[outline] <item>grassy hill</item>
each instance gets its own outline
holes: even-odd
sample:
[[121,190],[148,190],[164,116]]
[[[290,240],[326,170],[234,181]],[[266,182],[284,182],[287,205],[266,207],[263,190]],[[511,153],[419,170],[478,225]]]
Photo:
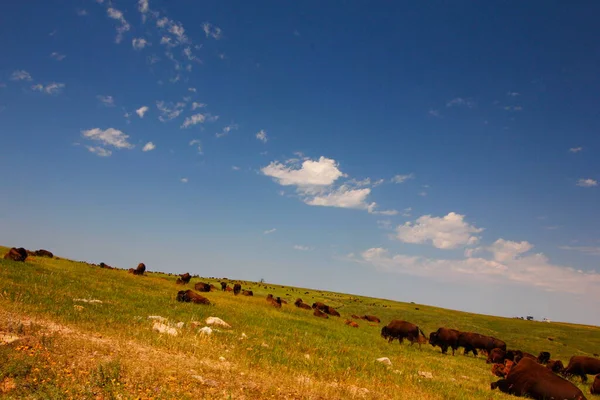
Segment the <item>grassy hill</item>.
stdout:
[[[427,335],[441,326],[492,335],[506,341],[508,346],[536,354],[543,350],[566,363],[571,355],[589,355],[600,352],[600,331],[599,327],[526,321],[472,314],[420,305],[315,290],[241,281],[242,288],[254,290],[254,297],[236,296],[229,292],[204,293],[215,305],[207,306],[175,302],[175,295],[183,287],[175,284],[176,276],[152,272],[137,277],[124,270],[103,269],[86,263],[54,258],[29,257],[24,264],[0,259],[0,342],[19,338],[10,344],[0,344],[0,398],[136,398],[327,399],[331,398],[348,399],[498,399],[511,397],[489,389],[495,379],[483,356],[445,355],[429,345],[389,344],[379,336],[381,327],[393,319],[404,319],[419,325]],[[307,303],[322,301],[338,309],[342,318],[321,319],[291,304],[299,296]],[[185,322],[177,337],[155,332],[149,316],[163,316],[173,323]],[[232,325],[231,329],[219,328],[209,336],[198,334],[208,316],[218,316]],[[362,320],[358,329],[346,326],[343,321],[352,314],[374,314],[383,321],[373,326]],[[269,292],[286,300],[290,303],[277,310],[264,300]],[[193,278],[187,289],[201,280],[219,286],[220,279]],[[391,368],[375,361],[378,357],[390,357]],[[180,272],[194,272],[198,267],[181,266]],[[580,384],[578,378],[572,380],[588,395],[589,388]],[[422,377],[420,372],[430,372],[434,378]],[[102,302],[83,302],[77,299],[98,300]],[[9,249],[0,247],[0,257]]]

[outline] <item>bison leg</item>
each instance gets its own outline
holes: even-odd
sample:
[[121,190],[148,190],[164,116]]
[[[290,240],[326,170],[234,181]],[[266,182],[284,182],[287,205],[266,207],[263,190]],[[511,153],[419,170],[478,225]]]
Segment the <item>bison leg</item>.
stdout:
[[587,374],[586,374],[583,372],[581,372],[580,375],[582,379],[582,383],[586,383],[588,378],[587,379]]
[[455,350],[458,348],[452,347],[452,354],[454,357],[455,354]]
[[479,356],[478,355],[478,353],[476,349],[474,347],[472,350],[475,357]]
[[442,354],[446,354],[448,349],[448,346],[447,345],[443,345],[442,348]]

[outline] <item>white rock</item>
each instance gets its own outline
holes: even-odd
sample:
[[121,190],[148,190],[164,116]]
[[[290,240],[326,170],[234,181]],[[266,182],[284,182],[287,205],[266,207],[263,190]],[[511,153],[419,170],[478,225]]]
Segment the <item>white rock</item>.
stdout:
[[162,333],[167,334],[173,336],[177,336],[178,334],[178,330],[162,323],[157,321],[153,323],[153,331],[156,331],[162,334]]
[[422,371],[418,371],[418,375],[420,376],[428,379],[432,379],[433,378],[433,374],[430,372]]
[[206,322],[207,325],[214,325],[221,326],[227,328],[231,328],[231,326],[227,323],[221,319],[217,317],[208,317],[205,322]]
[[198,330],[200,331],[197,331],[201,334],[209,336],[212,334],[213,330],[209,327],[204,327]]
[[391,366],[392,364],[389,358],[387,357],[382,357],[375,360],[386,365]]
[[93,303],[97,303],[99,304],[104,303],[100,300],[94,299],[74,299],[72,300],[78,302]]
[[166,322],[167,320],[167,319],[161,316],[153,315],[152,316],[148,316],[147,319],[153,320],[157,320],[161,322]]
[[310,354],[304,354],[304,356],[306,359],[310,359]]
[[175,324],[176,327],[180,329],[182,329],[184,326],[184,322],[177,322],[179,323]]
[[242,333],[240,339],[246,339],[249,337],[244,333]]
[[226,361],[225,357],[221,357],[223,356],[219,357],[219,361],[223,362]]
[[269,345],[268,344],[263,342],[261,345],[261,346],[265,348],[269,348]]

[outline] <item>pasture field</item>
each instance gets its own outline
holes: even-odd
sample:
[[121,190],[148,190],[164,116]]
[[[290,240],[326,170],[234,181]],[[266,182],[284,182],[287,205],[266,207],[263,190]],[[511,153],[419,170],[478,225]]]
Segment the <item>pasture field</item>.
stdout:
[[[544,349],[566,364],[571,355],[589,355],[600,352],[600,328],[560,323],[543,323],[472,314],[427,306],[323,291],[241,281],[242,288],[254,290],[254,297],[236,296],[229,292],[202,293],[215,304],[208,306],[176,302],[175,295],[184,287],[175,284],[176,276],[152,272],[161,267],[149,265],[145,276],[135,276],[124,270],[111,270],[65,259],[29,257],[24,264],[0,259],[0,342],[14,342],[0,344],[0,398],[99,399],[265,399],[507,399],[512,397],[490,389],[490,383],[497,380],[483,356],[446,355],[429,345],[390,344],[380,337],[380,328],[394,318],[416,323],[427,335],[441,326],[491,335],[503,339],[509,347],[537,354]],[[298,296],[308,303],[322,301],[338,309],[342,318],[320,319],[292,304]],[[176,337],[152,331],[153,322],[147,316],[161,316],[185,324]],[[209,336],[198,334],[208,316],[216,316],[231,324],[232,329],[218,328]],[[372,314],[381,318],[382,323],[373,325],[358,319],[359,328],[347,327],[343,321],[352,314]],[[277,310],[264,300],[269,292],[286,300],[290,303]],[[193,289],[194,282],[202,281],[219,285],[220,279],[194,278],[185,288]],[[589,397],[589,387],[573,377],[572,381]],[[201,267],[182,267],[180,273],[201,271]],[[392,363],[391,367],[375,361],[380,357],[388,357]],[[83,302],[75,299],[98,300],[102,302]],[[0,247],[0,257],[9,249]]]

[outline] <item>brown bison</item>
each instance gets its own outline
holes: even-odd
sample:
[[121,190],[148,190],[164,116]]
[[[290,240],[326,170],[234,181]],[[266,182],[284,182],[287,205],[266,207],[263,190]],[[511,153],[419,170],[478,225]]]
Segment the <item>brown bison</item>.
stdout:
[[340,317],[341,316],[339,312],[332,307],[330,306],[326,306],[326,308],[321,311],[323,311],[328,314],[332,316]]
[[253,291],[251,290],[243,290],[242,293],[242,295],[247,296],[253,296]]
[[543,366],[539,364],[534,360],[527,358],[523,358],[520,363],[515,366],[511,370],[507,377],[491,384],[491,390],[498,388],[500,391],[517,396],[527,396],[531,398],[539,400],[552,399],[584,400],[586,399],[582,392],[573,384],[567,380],[556,375]]
[[356,322],[347,319],[345,322],[346,325],[356,328],[360,327],[359,326]]
[[38,257],[45,257],[52,258],[54,257],[52,252],[49,251],[44,249],[39,249],[34,252],[34,255]]
[[144,263],[139,263],[136,269],[134,269],[132,273],[135,275],[143,275],[146,269],[146,267]]
[[562,373],[564,370],[564,366],[561,360],[549,360],[546,365],[546,368],[550,370],[555,373]]
[[551,358],[551,354],[550,353],[546,351],[541,351],[543,352],[540,352],[537,358],[537,361],[541,364],[546,365],[550,359]]
[[229,286],[227,286],[226,289],[227,292],[231,292],[234,290]]
[[200,292],[210,292],[211,290],[211,288],[209,284],[202,282],[198,282],[194,285],[194,289]]
[[458,330],[440,327],[436,332],[432,332],[429,338],[429,342],[433,347],[438,346],[442,349],[442,354],[446,354],[449,347],[452,349],[452,355],[454,356],[455,352],[458,347],[458,338],[460,334]]
[[267,302],[273,306],[277,308],[281,308],[282,303],[280,297],[274,298],[272,294],[269,294],[266,299]]
[[180,302],[191,302],[196,304],[200,304],[211,305],[210,301],[206,298],[196,293],[191,290],[187,290],[183,291],[184,290],[180,291],[179,291],[177,295],[176,300]]
[[567,376],[576,375],[581,377],[583,382],[587,382],[587,375],[595,375],[600,373],[600,360],[592,357],[586,356],[572,356],[567,367],[564,369],[563,375]]
[[380,323],[381,322],[379,318],[375,316],[371,315],[365,315],[359,318],[366,320],[370,322]]
[[362,319],[362,318],[354,314],[353,315],[352,313],[351,318],[356,319]]
[[600,374],[599,374],[595,376],[594,381],[591,386],[591,390],[590,388],[591,394],[600,394]]
[[186,272],[185,274],[181,274],[180,277],[180,281],[181,279],[182,284],[186,284],[189,283],[192,277],[189,273]]
[[221,288],[222,291],[226,291],[227,287],[227,283],[225,282],[220,282]]
[[320,310],[321,309],[315,308],[314,308],[314,310],[313,315],[318,317],[327,319],[330,317],[325,313]]
[[9,250],[9,252],[4,255],[4,259],[20,262],[24,262],[27,259],[28,255],[27,250],[23,248],[14,248],[14,247]]
[[513,359],[516,364],[518,364],[522,359],[527,358],[534,360],[537,362],[538,362],[538,358],[533,355],[533,354],[525,352],[519,350],[515,350],[514,353],[514,359]]
[[493,365],[492,369],[492,373],[497,376],[500,377],[504,378],[508,376],[513,366],[515,365],[513,361],[507,360],[505,360],[504,363],[497,363]]
[[401,345],[406,337],[411,342],[411,346],[416,341],[419,345],[419,349],[422,343],[426,343],[425,333],[416,325],[406,321],[398,320],[393,320],[388,325],[383,327],[380,335],[390,343],[395,339],[398,339]]
[[477,356],[478,354],[477,350],[482,350],[488,352],[488,354],[495,348],[499,348],[506,351],[506,346],[505,342],[495,338],[471,332],[461,332],[458,339],[458,346],[464,348],[464,354],[466,355],[470,352],[472,352],[474,356]]
[[306,309],[310,310],[311,308],[311,306],[303,302],[301,298],[298,298],[294,303],[296,307],[304,309]]
[[233,289],[234,295],[238,296],[237,295],[241,292],[241,284],[237,283],[233,285],[235,286],[234,287]]
[[320,302],[314,302],[312,306],[313,309],[318,309],[322,311],[327,307],[324,303]]

